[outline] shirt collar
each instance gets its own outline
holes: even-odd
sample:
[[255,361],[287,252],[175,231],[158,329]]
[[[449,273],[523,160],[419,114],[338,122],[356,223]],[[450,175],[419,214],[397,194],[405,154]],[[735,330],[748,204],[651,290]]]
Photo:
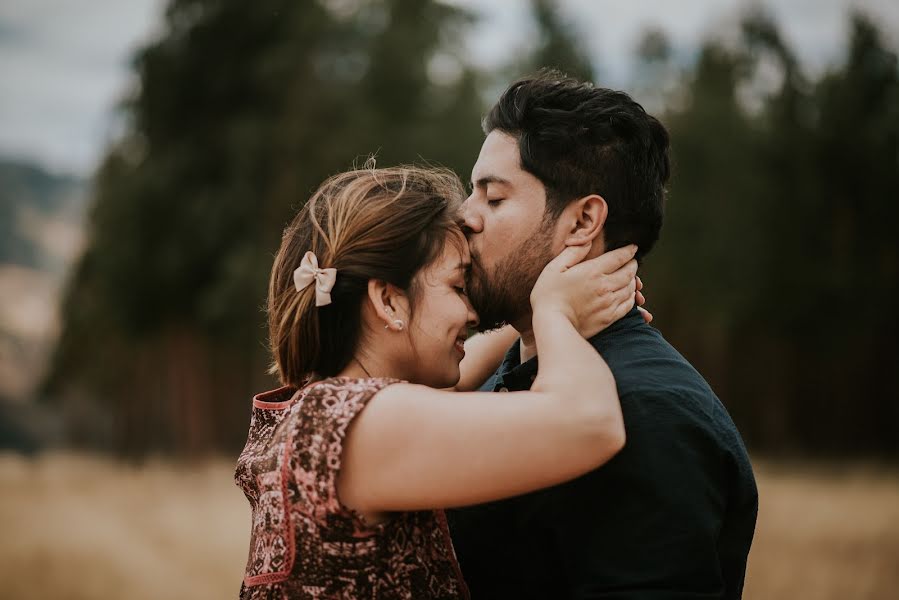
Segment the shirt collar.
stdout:
[[617,332],[630,329],[646,324],[642,315],[638,309],[634,307],[624,316],[610,325],[605,329],[588,340],[592,345],[596,346],[598,342],[611,335]]
[[[538,371],[538,356],[533,357],[524,363],[520,362],[520,340],[517,340],[507,352],[499,368],[496,372],[495,381],[497,390],[501,387],[513,389],[528,389]],[[588,341],[597,349],[602,340],[613,333],[627,329],[631,329],[645,323],[642,314],[634,308],[623,317],[592,337]]]
[[514,389],[518,390],[529,389],[534,377],[536,375],[538,366],[537,357],[534,357],[522,364],[520,360],[520,350],[521,352],[520,340],[517,340],[507,352],[499,368],[496,373],[495,382],[495,389]]

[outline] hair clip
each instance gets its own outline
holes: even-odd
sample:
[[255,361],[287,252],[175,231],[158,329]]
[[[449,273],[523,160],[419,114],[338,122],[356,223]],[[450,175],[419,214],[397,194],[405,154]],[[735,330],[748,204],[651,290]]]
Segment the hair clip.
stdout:
[[299,293],[315,281],[316,299],[316,307],[324,306],[331,303],[331,292],[336,281],[337,272],[335,268],[320,269],[316,255],[312,251],[307,251],[304,256],[299,267],[294,270],[293,276],[296,289]]

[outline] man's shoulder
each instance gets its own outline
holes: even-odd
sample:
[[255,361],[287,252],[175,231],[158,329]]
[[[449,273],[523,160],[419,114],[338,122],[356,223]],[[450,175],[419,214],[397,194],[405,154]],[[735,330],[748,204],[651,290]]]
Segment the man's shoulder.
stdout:
[[645,323],[641,317],[624,324],[607,335],[594,336],[590,341],[606,361],[615,378],[626,424],[629,429],[685,426],[705,430],[722,443],[733,444],[740,436],[727,410],[708,383],[692,364],[671,345],[657,329]]
[[599,334],[590,339],[591,344],[603,357],[615,377],[620,395],[646,394],[664,397],[695,394],[714,396],[714,392],[702,376],[681,353],[676,350],[664,337],[659,330],[645,323],[639,315],[628,314],[618,327]]

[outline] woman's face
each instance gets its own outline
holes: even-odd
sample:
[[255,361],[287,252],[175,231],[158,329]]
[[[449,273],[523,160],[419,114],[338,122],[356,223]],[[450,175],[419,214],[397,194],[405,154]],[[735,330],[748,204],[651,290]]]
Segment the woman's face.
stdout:
[[463,345],[469,329],[477,325],[477,316],[468,299],[466,291],[470,262],[468,245],[462,233],[451,232],[439,257],[419,273],[416,278],[416,299],[413,316],[408,331],[410,341],[412,382],[439,388],[455,386],[460,376],[459,365],[464,355]]

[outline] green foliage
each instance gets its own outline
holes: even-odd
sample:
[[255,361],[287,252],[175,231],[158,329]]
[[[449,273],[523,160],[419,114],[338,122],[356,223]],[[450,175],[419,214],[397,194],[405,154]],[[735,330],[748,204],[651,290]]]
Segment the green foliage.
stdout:
[[[711,42],[702,49],[683,107],[666,116],[672,132],[675,168],[662,243],[650,258],[645,277],[660,326],[711,379],[752,445],[774,452],[872,453],[895,456],[899,449],[893,430],[899,420],[899,382],[897,378],[899,319],[892,308],[899,286],[896,233],[899,222],[899,80],[895,52],[885,47],[872,23],[857,15],[852,21],[850,51],[845,63],[815,83],[807,82],[772,20],[758,13],[746,17],[741,42],[733,49]],[[764,60],[778,69],[782,83],[752,110],[739,94],[754,85],[753,77]]]
[[[235,450],[244,441],[249,394],[274,385],[267,375],[263,304],[271,262],[283,226],[321,180],[375,151],[381,164],[428,160],[447,165],[466,177],[480,144],[481,91],[497,81],[473,69],[459,53],[461,35],[474,17],[434,0],[296,2],[277,0],[243,3],[220,0],[173,0],[167,11],[165,33],[135,56],[139,85],[123,107],[131,126],[110,149],[96,176],[90,246],[71,280],[64,311],[64,331],[46,389],[84,428],[81,434],[121,452]],[[676,66],[670,42],[661,30],[648,30],[637,47],[637,98],[667,108],[662,117],[672,133],[674,171],[662,240],[646,261],[643,277],[657,325],[712,383],[753,447],[764,450],[899,455],[895,426],[899,419],[899,319],[890,304],[899,293],[899,80],[895,57],[870,21],[853,16],[847,60],[817,81],[808,81],[772,19],[759,12],[748,14],[736,43],[706,40],[693,67]],[[533,51],[501,74],[502,83],[538,67],[553,66],[587,79],[595,71],[549,0],[532,3],[538,34]],[[780,75],[765,87],[764,73]],[[98,415],[92,398],[104,398]]]
[[0,263],[12,263],[34,268],[45,268],[56,269],[61,267],[21,226],[24,211],[31,210],[42,216],[56,215],[70,221],[79,219],[85,202],[84,182],[75,178],[50,174],[32,165],[8,160],[0,159]]
[[[245,433],[244,410],[250,392],[267,386],[263,305],[271,263],[284,225],[323,178],[351,166],[355,157],[378,153],[380,164],[427,160],[465,171],[480,144],[477,74],[452,54],[461,27],[471,19],[467,14],[433,1],[358,2],[340,11],[323,3],[268,0],[252,3],[200,0],[174,0],[166,12],[166,34],[139,52],[134,63],[141,83],[124,107],[132,127],[109,152],[97,176],[90,245],[71,283],[64,310],[65,327],[46,389],[48,395],[73,394],[77,389],[106,398],[118,424],[106,437],[110,445],[136,454],[155,449],[183,451],[190,446],[215,446],[218,438],[234,449]],[[210,423],[188,429],[186,442],[176,435],[179,406],[197,406]],[[160,423],[159,436],[140,439],[128,433],[131,422],[139,418]],[[455,76],[436,80],[429,74],[435,56],[457,67]],[[145,403],[137,412],[119,403],[125,393],[129,403]]]
[[531,8],[536,28],[536,33],[531,52],[525,53],[501,71],[502,85],[543,68],[556,69],[571,76],[585,80],[595,80],[595,69],[583,48],[583,43],[573,29],[571,24],[566,22],[559,13],[557,0],[531,0]]
[[583,45],[581,41],[559,17],[554,0],[532,0],[533,11],[538,25],[539,37],[538,45],[530,60],[534,67],[539,68],[546,67],[558,69],[573,77],[588,80],[594,79],[594,68],[583,49]]

